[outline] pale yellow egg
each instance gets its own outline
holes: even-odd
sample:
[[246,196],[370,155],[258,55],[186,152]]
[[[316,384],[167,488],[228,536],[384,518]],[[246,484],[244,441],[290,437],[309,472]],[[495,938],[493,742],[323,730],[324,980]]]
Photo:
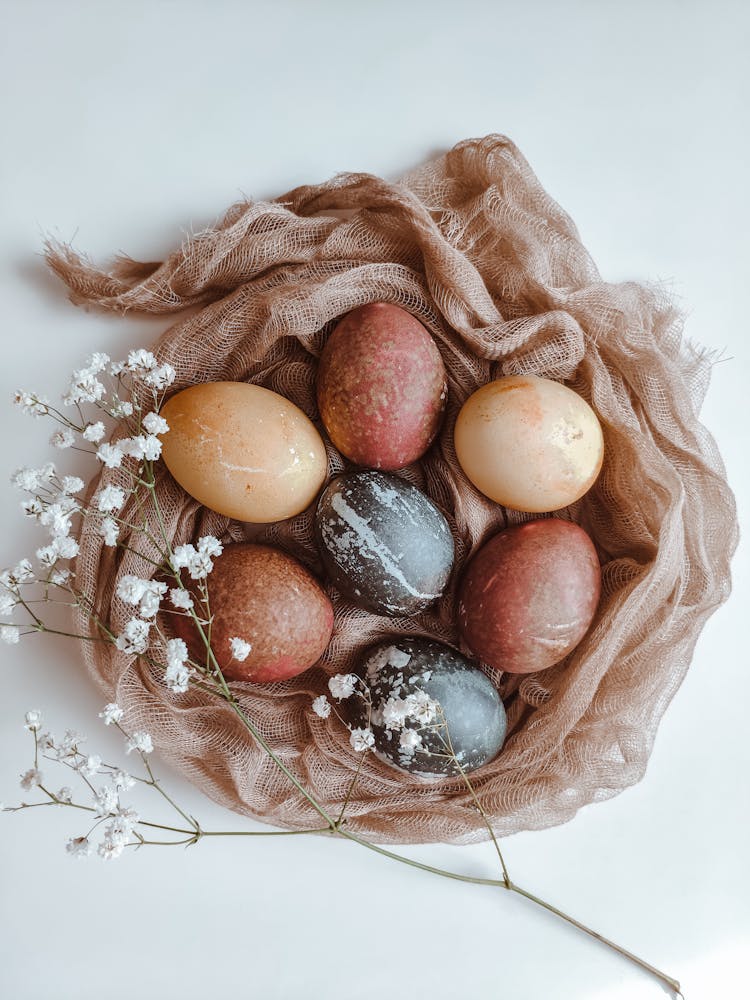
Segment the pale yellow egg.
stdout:
[[484,385],[468,398],[459,413],[454,432],[455,450],[463,471],[475,486],[490,499],[513,509],[530,512],[550,512],[569,505],[586,493],[597,477],[603,461],[603,434],[596,414],[583,398],[560,382],[533,376],[508,376]]
[[222,514],[242,521],[265,523],[286,519],[303,511],[315,498],[326,478],[327,460],[324,444],[314,425],[298,407],[278,394],[259,386],[238,382],[215,382],[195,385],[176,393],[160,410],[170,427],[162,436],[164,461],[175,480],[200,503]]

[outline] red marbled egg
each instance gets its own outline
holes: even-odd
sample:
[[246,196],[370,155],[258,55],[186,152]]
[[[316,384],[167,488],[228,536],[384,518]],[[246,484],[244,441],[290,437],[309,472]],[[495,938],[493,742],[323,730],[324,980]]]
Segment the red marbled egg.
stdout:
[[414,316],[397,306],[386,303],[375,303],[360,307],[347,314],[333,330],[322,353],[317,380],[318,406],[323,423],[334,445],[350,460],[359,465],[382,470],[396,470],[418,459],[428,448],[438,431],[442,419],[447,393],[446,375],[441,356],[429,332]]
[[[314,665],[326,649],[332,633],[334,618],[332,604],[312,574],[294,558],[269,546],[246,543],[227,545],[222,554],[214,560],[214,567],[207,580],[210,611],[212,615],[211,645],[222,671],[227,679],[262,683],[282,680],[294,676]],[[169,624],[174,632],[187,643],[192,658],[205,663],[205,646],[191,618],[170,614]],[[251,644],[251,651],[244,661],[233,658],[230,641],[235,636]],[[191,591],[198,615],[203,611],[197,590],[193,585]]]
[[590,626],[599,601],[601,581],[600,567],[595,547],[586,532],[576,524],[549,517],[502,531],[489,540],[471,560],[459,589],[458,625],[465,642],[475,655],[491,666],[512,673],[530,673],[544,669],[559,661],[579,643]]

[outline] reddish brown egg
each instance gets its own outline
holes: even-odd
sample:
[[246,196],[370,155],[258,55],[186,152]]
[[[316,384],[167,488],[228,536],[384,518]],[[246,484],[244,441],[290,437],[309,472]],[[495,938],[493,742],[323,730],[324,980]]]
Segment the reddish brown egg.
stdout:
[[573,523],[551,518],[531,522],[502,531],[487,542],[470,562],[461,585],[458,609],[458,624],[464,640],[474,654],[487,664],[510,673],[530,673],[544,669],[559,661],[579,643],[590,626],[599,601],[601,581],[599,561],[592,541],[583,529]]
[[429,332],[414,316],[397,306],[386,303],[374,303],[357,308],[343,317],[329,337],[322,354],[317,379],[318,406],[323,423],[334,445],[355,464],[382,470],[396,470],[418,459],[428,448],[439,429],[447,395],[446,375],[441,356]]
[[[210,610],[212,616],[211,645],[222,672],[228,679],[261,683],[281,680],[295,676],[315,664],[326,648],[332,633],[334,618],[331,602],[310,572],[294,558],[269,546],[246,543],[227,545],[219,557],[214,560],[214,567],[207,579]],[[205,646],[191,618],[170,614],[170,626],[187,644],[192,658],[205,663]],[[240,660],[233,656],[230,641],[238,637],[252,646],[246,659]],[[202,609],[197,591],[193,586],[191,591],[199,616]]]

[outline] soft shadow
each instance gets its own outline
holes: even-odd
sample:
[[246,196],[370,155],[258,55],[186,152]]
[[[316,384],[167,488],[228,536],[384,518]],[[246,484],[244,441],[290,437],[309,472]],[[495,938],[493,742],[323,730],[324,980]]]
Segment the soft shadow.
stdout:
[[49,268],[42,254],[38,253],[31,257],[15,262],[14,271],[23,284],[31,286],[42,300],[48,303],[58,304],[68,299],[68,288]]

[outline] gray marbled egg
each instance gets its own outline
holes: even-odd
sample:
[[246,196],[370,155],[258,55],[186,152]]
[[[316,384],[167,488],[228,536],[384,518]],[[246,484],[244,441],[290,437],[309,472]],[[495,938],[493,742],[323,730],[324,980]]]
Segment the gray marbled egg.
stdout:
[[469,772],[492,760],[498,753],[504,741],[507,725],[505,709],[497,690],[485,674],[457,651],[446,645],[426,638],[395,637],[366,649],[357,671],[369,687],[371,706],[360,698],[352,698],[352,725],[363,728],[371,727],[375,740],[374,752],[384,761],[410,773],[425,777],[458,775],[461,769]]
[[434,503],[418,489],[399,477],[378,471],[363,471],[337,476],[325,489],[318,503],[315,528],[321,556],[327,574],[343,596],[359,606],[379,614],[394,616],[409,616],[421,611],[441,595],[448,581],[454,558],[454,544],[448,523]]

